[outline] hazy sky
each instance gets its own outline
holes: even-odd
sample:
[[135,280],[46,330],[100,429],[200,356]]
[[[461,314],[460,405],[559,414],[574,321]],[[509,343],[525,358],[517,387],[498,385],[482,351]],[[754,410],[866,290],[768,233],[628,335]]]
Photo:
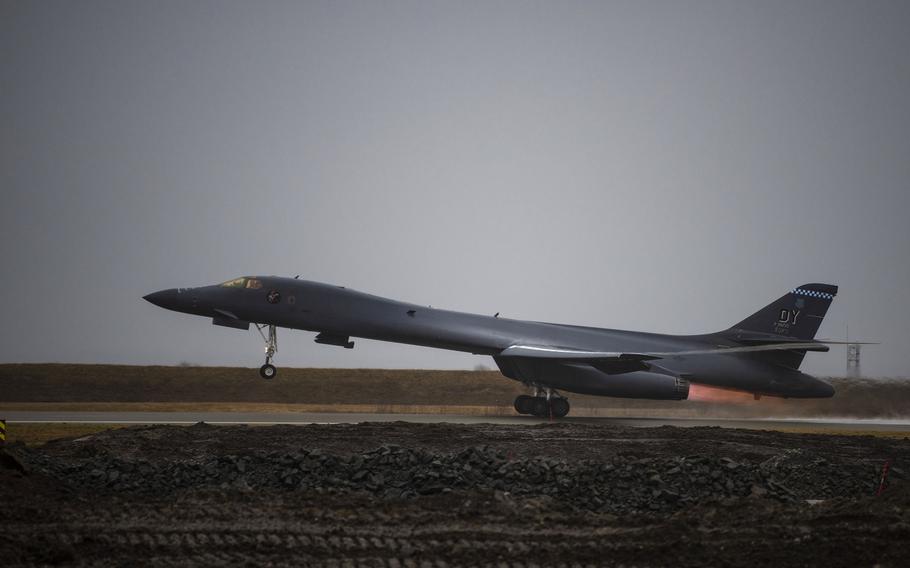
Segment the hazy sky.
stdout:
[[[262,345],[257,334],[212,326],[206,319],[161,310],[140,298],[157,289],[208,284],[250,273],[301,276],[432,306],[528,319],[673,333],[700,333],[726,328],[800,283],[828,282],[842,287],[818,335],[841,339],[849,322],[851,336],[884,342],[863,352],[866,373],[905,376],[910,370],[910,7],[907,1],[606,2],[436,2],[0,1],[0,256],[3,278],[0,361],[261,365]],[[311,333],[282,330],[277,364],[291,366],[470,368],[490,358],[359,340],[354,351],[313,344]],[[818,374],[843,373],[844,350],[808,355],[804,369]]]

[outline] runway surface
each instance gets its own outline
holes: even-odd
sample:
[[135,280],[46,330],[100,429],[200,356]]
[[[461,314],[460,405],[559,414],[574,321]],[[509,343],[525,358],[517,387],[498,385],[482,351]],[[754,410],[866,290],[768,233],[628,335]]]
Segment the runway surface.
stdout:
[[[298,413],[234,412],[84,412],[62,411],[7,411],[0,418],[10,423],[92,423],[115,424],[191,424],[199,422],[214,424],[350,424],[366,422],[396,422],[477,424],[481,423],[504,424],[536,424],[549,422],[548,420],[524,416],[467,416],[435,414]],[[768,430],[782,430],[805,429],[831,431],[910,431],[910,420],[797,419],[697,419],[663,418],[570,418],[561,421],[577,423],[600,423],[639,427],[677,426],[682,427],[717,426],[723,427]]]

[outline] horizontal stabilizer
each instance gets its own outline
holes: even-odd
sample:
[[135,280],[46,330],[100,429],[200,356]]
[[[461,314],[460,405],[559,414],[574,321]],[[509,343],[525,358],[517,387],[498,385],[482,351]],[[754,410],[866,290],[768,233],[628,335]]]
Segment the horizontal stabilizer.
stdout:
[[652,353],[658,355],[662,358],[666,358],[678,356],[697,355],[709,355],[739,353],[769,352],[778,351],[810,351],[825,352],[829,351],[829,347],[819,342],[786,342],[780,343],[734,347],[719,346],[712,349],[682,351],[676,352]]

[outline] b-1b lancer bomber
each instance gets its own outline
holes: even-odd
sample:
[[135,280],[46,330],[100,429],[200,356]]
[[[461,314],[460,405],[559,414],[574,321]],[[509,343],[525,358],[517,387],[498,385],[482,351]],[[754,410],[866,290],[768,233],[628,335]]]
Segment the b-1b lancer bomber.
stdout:
[[492,356],[504,376],[525,383],[535,394],[518,396],[513,403],[518,413],[561,418],[569,413],[569,402],[559,391],[615,397],[667,400],[686,400],[691,382],[770,396],[802,398],[832,397],[833,387],[798,370],[807,351],[828,351],[827,342],[813,340],[838,288],[827,284],[806,284],[797,287],[759,311],[726,330],[708,334],[679,336],[527,321],[444,310],[391,300],[338,286],[291,278],[257,276],[237,278],[217,285],[163,290],[144,296],[149,302],[170,310],[212,318],[212,324],[247,330],[253,323],[265,341],[265,362],[259,372],[264,379],[273,379],[277,372],[272,360],[277,351],[277,327],[316,331],[316,343],[353,348],[351,337],[410,344]]

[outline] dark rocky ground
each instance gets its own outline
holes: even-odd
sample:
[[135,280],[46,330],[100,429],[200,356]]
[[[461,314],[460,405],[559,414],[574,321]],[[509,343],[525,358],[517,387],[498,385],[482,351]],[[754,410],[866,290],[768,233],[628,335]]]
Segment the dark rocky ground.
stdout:
[[[285,565],[378,566],[504,565],[745,566],[760,565],[903,566],[910,555],[910,483],[905,478],[910,456],[910,441],[862,436],[811,435],[710,428],[628,428],[609,425],[561,423],[533,426],[378,423],[374,424],[249,427],[151,426],[108,431],[81,439],[53,441],[39,448],[11,447],[0,471],[0,515],[4,519],[0,547],[3,565],[69,564],[74,565]],[[879,498],[874,495],[884,461],[891,460],[890,484]]]

